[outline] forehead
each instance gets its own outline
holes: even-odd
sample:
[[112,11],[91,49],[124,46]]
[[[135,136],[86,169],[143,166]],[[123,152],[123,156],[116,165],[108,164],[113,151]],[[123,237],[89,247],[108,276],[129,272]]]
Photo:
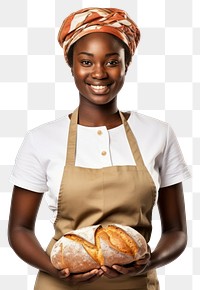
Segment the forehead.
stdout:
[[102,32],[99,32],[95,33],[91,33],[82,37],[76,42],[74,47],[74,51],[79,51],[83,49],[83,48],[87,50],[95,50],[100,49],[103,51],[108,50],[115,51],[119,51],[123,49],[123,45],[120,40],[116,37],[108,33]]

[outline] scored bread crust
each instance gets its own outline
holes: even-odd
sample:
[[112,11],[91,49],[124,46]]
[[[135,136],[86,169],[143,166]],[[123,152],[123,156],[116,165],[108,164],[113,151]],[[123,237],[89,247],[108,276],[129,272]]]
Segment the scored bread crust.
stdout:
[[58,269],[68,268],[71,273],[87,272],[95,268],[100,268],[103,264],[110,267],[115,264],[122,265],[130,263],[139,259],[147,253],[147,245],[143,236],[131,227],[117,224],[112,224],[104,227],[97,225],[83,228],[69,232],[60,238],[53,246],[50,257],[53,265]]

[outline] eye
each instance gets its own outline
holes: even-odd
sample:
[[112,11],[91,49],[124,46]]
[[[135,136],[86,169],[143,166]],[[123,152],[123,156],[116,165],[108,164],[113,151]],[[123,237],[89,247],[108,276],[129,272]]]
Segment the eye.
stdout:
[[119,61],[117,60],[111,60],[107,62],[107,66],[109,66],[114,67],[119,65]]
[[92,65],[91,61],[87,60],[81,60],[81,64],[86,67],[91,66]]

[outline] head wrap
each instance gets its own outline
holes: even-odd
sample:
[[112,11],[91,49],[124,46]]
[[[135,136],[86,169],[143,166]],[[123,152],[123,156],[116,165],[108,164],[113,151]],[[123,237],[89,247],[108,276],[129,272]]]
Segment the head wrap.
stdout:
[[75,12],[71,14],[66,18],[64,20],[58,34],[58,41],[62,48],[63,47],[65,58],[68,63],[67,55],[72,44],[73,44],[82,37],[88,34],[95,32],[104,32],[109,33],[115,36],[123,41],[127,46],[130,52],[131,56],[133,55],[140,39],[140,32],[137,26],[134,22],[128,15],[125,11],[115,8],[85,8]]

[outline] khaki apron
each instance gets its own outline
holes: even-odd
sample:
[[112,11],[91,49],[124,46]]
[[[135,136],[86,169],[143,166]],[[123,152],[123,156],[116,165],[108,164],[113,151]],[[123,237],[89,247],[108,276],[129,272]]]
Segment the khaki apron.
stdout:
[[[143,162],[136,140],[129,126],[122,113],[120,111],[120,116],[124,125],[126,133],[136,165],[131,167],[130,165],[105,167],[100,169],[84,168],[75,166],[76,138],[77,131],[78,107],[72,115],[69,130],[66,163],[64,170],[59,194],[58,207],[58,214],[54,225],[55,229],[55,235],[52,239],[47,249],[48,256],[54,244],[63,234],[69,231],[88,226],[99,224],[106,225],[112,223],[116,223],[131,226],[142,234],[148,243],[150,238],[152,227],[151,223],[152,211],[156,196],[156,189],[153,181]],[[82,290],[112,290],[119,289],[123,290],[127,289],[132,290],[158,290],[159,286],[155,271],[151,271],[146,274],[140,275],[135,277],[121,276],[115,279],[110,279],[103,277],[92,283],[75,286],[68,286],[64,281],[55,278],[43,272],[39,272],[36,281],[34,290],[67,290],[71,289]]]

